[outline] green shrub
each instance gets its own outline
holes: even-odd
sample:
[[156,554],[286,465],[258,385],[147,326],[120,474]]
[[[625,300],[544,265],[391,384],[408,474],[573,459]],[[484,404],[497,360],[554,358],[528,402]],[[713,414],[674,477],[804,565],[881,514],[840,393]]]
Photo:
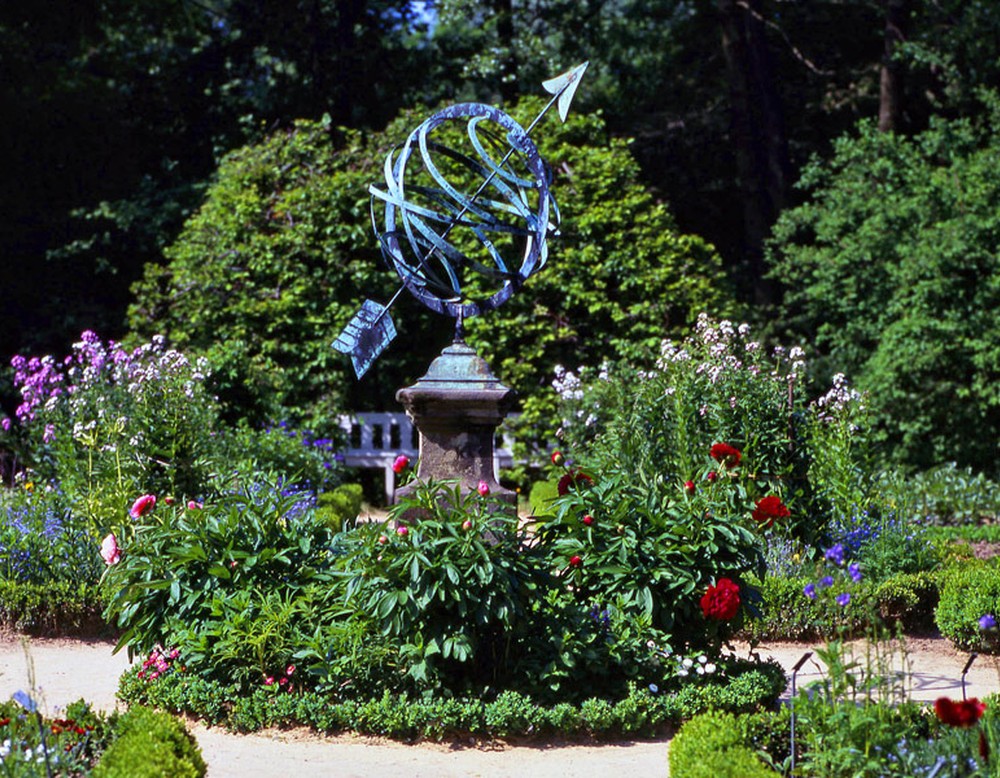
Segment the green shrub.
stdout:
[[532,515],[536,517],[544,517],[552,515],[556,509],[552,504],[558,495],[558,485],[556,481],[540,480],[533,483],[529,495],[529,502]]
[[674,778],[772,778],[780,775],[764,765],[747,744],[743,730],[738,719],[730,713],[707,713],[696,717],[684,724],[670,743],[669,754],[669,774]]
[[987,615],[993,616],[995,622],[1000,622],[1000,558],[987,561],[974,561],[949,568],[943,576],[940,599],[935,619],[940,632],[962,651],[987,651],[993,653],[1000,651],[997,627],[985,631],[980,625],[980,619]]
[[103,601],[98,583],[58,581],[45,583],[20,583],[16,581],[0,580],[0,628],[13,631],[49,636],[86,636],[90,637],[111,633],[111,629],[102,618]]
[[940,597],[940,573],[922,572],[913,574],[898,574],[880,582],[875,587],[873,595],[881,619],[887,624],[900,624],[904,631],[920,633],[934,629],[934,620]]
[[911,475],[900,487],[905,490],[905,501],[912,519],[920,522],[955,527],[974,527],[986,521],[993,521],[993,527],[1000,532],[1000,526],[996,523],[1000,518],[1000,484],[981,473],[975,473],[971,467],[960,468],[953,462]]
[[140,706],[131,709],[119,719],[116,738],[91,774],[95,778],[204,778],[207,769],[198,746],[181,721],[172,715]]
[[333,531],[341,531],[357,518],[363,505],[363,490],[361,485],[356,483],[350,483],[338,486],[331,491],[321,492],[317,497],[317,518],[326,523]]

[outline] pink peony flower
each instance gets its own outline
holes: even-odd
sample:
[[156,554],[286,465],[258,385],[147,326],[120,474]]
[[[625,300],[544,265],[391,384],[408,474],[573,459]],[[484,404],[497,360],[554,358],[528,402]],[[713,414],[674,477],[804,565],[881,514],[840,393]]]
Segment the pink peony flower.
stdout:
[[286,669],[285,674],[290,677],[290,676],[294,674],[296,668],[294,664],[289,664]]
[[190,500],[187,504],[187,510],[200,510],[203,508],[203,504],[194,500]]
[[100,553],[107,566],[115,565],[120,561],[121,553],[114,534],[110,533],[102,541]]
[[149,494],[145,494],[138,498],[133,504],[129,512],[132,518],[137,519],[144,516],[153,510],[156,503],[156,499],[155,495]]
[[478,493],[483,497],[487,496],[490,492],[490,488],[486,481],[480,479],[477,489]]
[[393,472],[398,475],[404,471],[409,464],[409,458],[405,455],[398,455],[394,461],[392,467]]
[[405,526],[401,526],[396,529],[397,534],[401,537],[406,537],[408,534],[408,528]]

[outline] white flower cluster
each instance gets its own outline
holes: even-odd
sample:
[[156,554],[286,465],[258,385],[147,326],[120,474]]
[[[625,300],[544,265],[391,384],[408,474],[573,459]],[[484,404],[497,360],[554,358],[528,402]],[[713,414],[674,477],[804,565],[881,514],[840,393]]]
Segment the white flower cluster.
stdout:
[[555,366],[555,376],[552,385],[560,399],[564,401],[579,400],[583,399],[584,394],[582,381],[575,373],[568,371],[561,365]]
[[819,418],[824,421],[832,421],[840,414],[850,407],[855,406],[857,410],[864,410],[864,394],[849,386],[849,382],[843,373],[838,373],[833,376],[831,389],[825,394],[816,400],[815,404],[819,411]]
[[681,677],[687,677],[695,675],[712,675],[716,673],[717,669],[717,665],[709,661],[707,655],[701,654],[695,658],[687,657],[677,657],[677,675]]

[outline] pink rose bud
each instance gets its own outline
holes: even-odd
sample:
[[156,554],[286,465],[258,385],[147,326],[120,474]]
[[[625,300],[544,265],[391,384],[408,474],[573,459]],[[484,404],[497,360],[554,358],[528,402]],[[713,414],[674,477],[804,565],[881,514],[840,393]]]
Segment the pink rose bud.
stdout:
[[587,526],[591,526],[594,521],[593,517],[589,514],[585,514],[582,519],[583,524]]
[[388,538],[387,536],[383,534],[384,535],[380,535],[378,539],[378,543],[382,545],[386,544],[388,542]]
[[401,537],[406,537],[408,534],[408,529],[405,525],[397,528],[396,533]]
[[478,485],[477,490],[480,495],[484,497],[490,493],[490,489],[488,484],[483,480],[481,480]]
[[551,454],[551,460],[554,465],[561,466],[565,461],[563,454],[557,450]]
[[462,529],[467,531],[471,529],[472,528],[472,524],[471,520],[466,519],[462,524]]
[[130,509],[129,513],[132,518],[137,519],[149,513],[155,507],[156,501],[155,495],[149,494],[144,494],[135,501]]
[[120,561],[120,552],[115,535],[111,533],[104,538],[101,545],[100,553],[102,558],[108,566],[116,564]]
[[569,560],[569,565],[572,567],[580,567],[583,561],[581,557],[577,555],[573,555]]
[[393,472],[398,475],[404,471],[409,464],[409,458],[405,455],[398,455],[394,461],[392,467]]
[[200,510],[203,508],[203,504],[195,501],[191,499],[187,504],[187,510]]
[[693,481],[689,480],[684,483],[685,491],[689,494],[694,494],[695,490],[695,485]]

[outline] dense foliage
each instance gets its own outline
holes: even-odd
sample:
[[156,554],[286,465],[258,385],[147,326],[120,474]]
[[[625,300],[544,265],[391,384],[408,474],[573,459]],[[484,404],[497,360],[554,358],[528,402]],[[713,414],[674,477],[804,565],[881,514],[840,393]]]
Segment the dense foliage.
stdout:
[[806,170],[800,184],[810,199],[781,216],[771,246],[774,275],[786,288],[782,322],[800,335],[814,334],[816,345],[825,358],[822,372],[848,371],[868,394],[883,453],[889,459],[923,468],[950,461],[991,473],[996,472],[995,458],[985,452],[984,443],[1000,437],[1000,406],[995,388],[1000,375],[1000,351],[995,334],[1000,328],[999,223],[995,205],[1000,194],[994,173],[1000,153],[1000,136],[996,131],[1000,105],[995,95],[989,95],[980,120],[935,120],[927,130],[913,137],[877,132],[869,122],[836,142],[831,160],[815,160]]
[[[136,333],[164,333],[175,346],[205,354],[213,366],[217,390],[231,415],[257,417],[280,405],[285,413],[329,427],[344,409],[376,410],[391,403],[395,390],[418,377],[451,336],[450,325],[405,295],[394,311],[401,335],[360,383],[355,380],[348,360],[330,349],[332,340],[367,297],[387,301],[399,280],[383,268],[369,229],[367,185],[380,178],[381,159],[419,123],[416,112],[406,113],[381,134],[335,133],[329,125],[307,121],[227,157],[203,205],[167,253],[168,265],[148,267],[129,314]],[[668,211],[641,186],[637,167],[623,142],[608,138],[601,115],[572,113],[565,125],[550,121],[539,141],[542,153],[556,168],[555,192],[563,198],[563,240],[553,239],[548,266],[496,315],[468,321],[468,337],[504,381],[522,395],[531,424],[541,422],[552,404],[537,397],[552,366],[571,357],[583,364],[596,364],[608,356],[633,354],[690,323],[695,311],[726,308],[719,258],[702,240],[679,233]],[[542,107],[539,100],[524,100],[516,113],[526,122]]]

